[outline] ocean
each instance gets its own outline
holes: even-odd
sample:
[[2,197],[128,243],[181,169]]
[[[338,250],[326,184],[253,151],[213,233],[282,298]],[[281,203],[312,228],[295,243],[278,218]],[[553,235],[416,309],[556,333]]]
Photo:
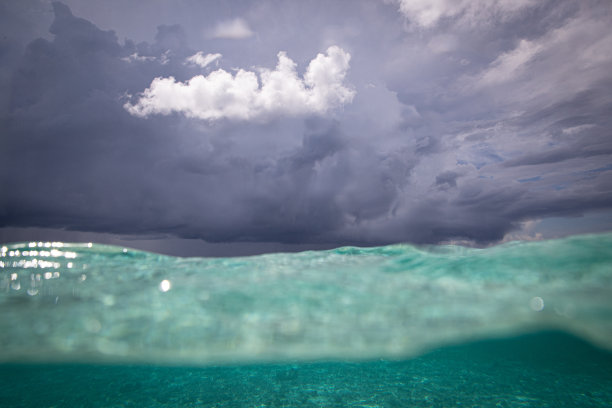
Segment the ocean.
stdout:
[[33,242],[2,245],[0,252],[0,407],[492,407],[603,407],[612,405],[612,233],[533,242],[514,242],[483,249],[447,245],[422,247],[397,245],[369,248],[344,247],[331,250],[232,258],[180,258],[92,243]]

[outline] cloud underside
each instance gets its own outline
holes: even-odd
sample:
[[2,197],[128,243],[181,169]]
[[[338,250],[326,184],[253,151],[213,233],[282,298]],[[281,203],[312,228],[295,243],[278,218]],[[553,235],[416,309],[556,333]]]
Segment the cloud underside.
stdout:
[[[349,68],[350,54],[336,46],[328,47],[326,54],[318,54],[309,64],[302,79],[298,76],[295,62],[290,59],[285,52],[278,52],[278,64],[274,70],[262,69],[259,74],[241,69],[234,75],[222,69],[217,70],[206,76],[198,75],[185,82],[177,82],[174,77],[162,78],[155,78],[135,104],[125,103],[124,108],[133,115],[144,117],[155,114],[183,113],[186,117],[212,120],[224,118],[244,120],[263,116],[282,115],[322,114],[333,108],[349,103],[353,99],[355,92],[343,84],[344,79]],[[212,61],[192,57],[192,59],[206,65]]]

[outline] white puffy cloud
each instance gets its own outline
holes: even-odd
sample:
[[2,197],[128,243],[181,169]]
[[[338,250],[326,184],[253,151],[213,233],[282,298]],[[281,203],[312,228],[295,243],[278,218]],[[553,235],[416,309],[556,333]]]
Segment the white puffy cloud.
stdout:
[[197,65],[204,68],[213,62],[219,60],[223,55],[218,53],[212,54],[208,54],[204,55],[200,50],[199,52],[189,57],[184,61],[187,63]]
[[519,10],[531,5],[538,4],[533,0],[395,0],[399,6],[399,10],[413,23],[421,27],[427,28],[434,27],[442,18],[460,18],[463,23],[473,25],[485,22],[492,17],[501,18],[511,15]]
[[244,19],[240,18],[235,18],[235,19],[219,22],[213,31],[212,36],[213,38],[236,39],[242,39],[250,37],[254,35],[248,24]]
[[285,52],[278,52],[278,64],[274,70],[259,69],[259,77],[255,72],[239,69],[234,75],[222,69],[215,70],[206,76],[198,75],[185,82],[178,82],[172,77],[154,79],[151,84],[134,104],[128,102],[123,107],[133,115],[143,117],[153,114],[166,115],[177,111],[188,117],[210,120],[225,118],[242,120],[278,114],[290,115],[311,114],[322,114],[331,109],[351,102],[355,93],[352,89],[344,85],[344,79],[349,68],[350,54],[337,46],[330,46],[324,54],[318,54],[309,64],[302,78],[298,75],[295,62],[288,57]]

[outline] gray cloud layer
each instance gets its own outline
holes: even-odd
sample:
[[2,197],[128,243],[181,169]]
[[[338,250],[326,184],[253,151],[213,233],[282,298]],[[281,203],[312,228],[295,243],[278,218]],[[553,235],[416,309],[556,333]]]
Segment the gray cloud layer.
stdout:
[[[233,9],[205,7],[208,3],[183,1],[182,6],[206,13],[207,27],[185,18],[179,6],[175,20],[159,26],[153,42],[134,43],[74,15],[66,5],[54,2],[50,37],[24,41],[27,35],[9,27],[0,45],[0,85],[8,97],[1,106],[0,194],[0,226],[23,227],[30,226],[131,234],[162,233],[217,242],[239,241],[344,244],[380,244],[401,241],[428,243],[462,238],[484,243],[500,240],[527,220],[612,209],[612,31],[612,8],[607,1],[526,1],[511,7],[496,1],[483,13],[474,13],[480,1],[442,2],[430,17],[405,2],[364,0],[347,2],[242,2]],[[272,114],[247,120],[227,118],[212,122],[173,113],[134,117],[124,107],[129,98],[147,89],[155,78],[175,77],[178,82],[219,69],[274,70],[278,53],[283,50],[295,60],[300,78],[313,58],[335,45],[352,55],[344,84],[350,84],[353,98],[335,109],[302,112],[298,115]],[[217,39],[209,34],[222,22],[239,20],[248,25],[251,35]],[[10,6],[0,21],[27,15],[35,1]],[[185,63],[198,52],[217,56],[212,64]],[[108,3],[129,14],[132,10],[121,2]],[[88,2],[71,2],[86,10]],[[135,30],[122,22],[125,31]]]

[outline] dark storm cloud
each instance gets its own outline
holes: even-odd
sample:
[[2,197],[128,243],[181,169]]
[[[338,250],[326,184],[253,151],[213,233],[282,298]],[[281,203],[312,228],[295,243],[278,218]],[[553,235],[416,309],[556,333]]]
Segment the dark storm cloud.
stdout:
[[612,80],[595,84],[595,89],[582,92],[560,103],[556,103],[544,109],[534,111],[519,120],[518,126],[543,126],[551,135],[551,142],[548,148],[540,151],[526,152],[520,156],[506,161],[503,165],[509,167],[516,166],[554,163],[581,158],[586,159],[597,156],[607,161],[612,153],[612,140],[610,133],[612,126],[612,99],[609,95],[612,91]]
[[[120,40],[129,29],[102,30],[91,21],[74,16],[67,6],[55,2],[49,36],[23,42],[11,37],[2,44],[2,85],[9,95],[2,108],[0,225],[7,227],[45,227],[124,234],[166,234],[215,242],[273,242],[347,244],[379,244],[401,241],[424,243],[463,239],[486,243],[498,241],[524,221],[612,209],[611,146],[612,73],[610,7],[604,2],[520,2],[521,6],[487,6],[486,13],[472,13],[479,0],[439,4],[440,19],[426,21],[418,9],[400,9],[400,2],[378,1],[284,3],[244,2],[230,9],[209,7],[201,22],[185,18],[186,9],[203,11],[204,3],[183,1],[172,18],[160,22],[152,42]],[[270,110],[264,115],[237,120],[232,115],[210,120],[189,119],[181,110],[155,112],[139,118],[126,109],[158,78],[173,77],[179,82],[220,69],[232,74],[238,69],[259,73],[257,65],[273,70],[280,50],[296,63],[296,77],[303,78],[310,61],[332,45],[351,54],[349,72],[339,85],[355,94],[340,105],[321,112]],[[251,33],[216,39],[211,33],[221,24],[239,20]],[[203,67],[185,60],[199,52],[213,56],[214,62]],[[85,2],[72,2],[84,11],[99,9]],[[24,15],[16,5],[11,13]]]
[[457,181],[456,181],[459,176],[459,174],[452,171],[447,171],[438,175],[435,180],[435,184],[443,188],[454,187],[458,186],[457,185]]

